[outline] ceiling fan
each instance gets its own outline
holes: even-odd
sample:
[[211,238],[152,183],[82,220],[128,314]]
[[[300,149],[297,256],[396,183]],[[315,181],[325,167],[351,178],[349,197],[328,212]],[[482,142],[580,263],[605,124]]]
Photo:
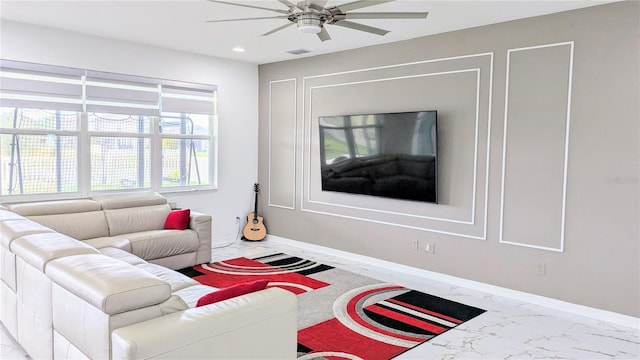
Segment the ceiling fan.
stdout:
[[223,22],[268,19],[285,19],[290,22],[261,35],[267,36],[297,23],[298,30],[305,33],[315,33],[322,42],[331,39],[324,25],[326,24],[339,26],[383,36],[390,31],[379,28],[349,21],[347,20],[362,19],[418,19],[427,17],[428,12],[382,12],[354,13],[349,11],[389,2],[395,0],[359,0],[344,4],[325,7],[327,0],[303,0],[295,4],[287,0],[277,0],[289,9],[287,10],[275,9],[226,1],[208,0],[212,2],[271,11],[281,15],[275,16],[217,20],[210,20],[206,22]]

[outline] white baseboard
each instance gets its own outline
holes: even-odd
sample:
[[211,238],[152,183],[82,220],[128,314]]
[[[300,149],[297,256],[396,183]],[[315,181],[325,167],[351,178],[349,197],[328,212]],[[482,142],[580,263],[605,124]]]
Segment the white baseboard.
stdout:
[[372,265],[414,276],[418,276],[445,283],[512,299],[595,319],[637,329],[640,328],[640,318],[572,303],[488,284],[430,271],[366,256],[347,252],[313,244],[306,243],[268,234],[268,240],[341,258]]

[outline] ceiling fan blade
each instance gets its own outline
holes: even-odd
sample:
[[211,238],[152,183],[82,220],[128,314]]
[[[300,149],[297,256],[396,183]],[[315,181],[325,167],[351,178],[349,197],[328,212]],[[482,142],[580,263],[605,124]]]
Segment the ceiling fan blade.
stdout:
[[327,31],[323,26],[322,29],[319,33],[317,33],[318,38],[323,42],[329,40],[331,40],[331,38]]
[[224,1],[214,0],[207,0],[214,3],[218,3],[230,5],[239,6],[258,9],[272,11],[284,14],[289,14],[289,12],[285,10],[278,9],[274,9],[256,6],[243,4]]
[[429,12],[376,12],[374,13],[349,13],[345,14],[345,19],[401,19],[413,19],[426,18]]
[[332,24],[333,25],[340,26],[352,29],[366,32],[371,33],[382,36],[386,35],[389,31],[387,30],[382,29],[370,26],[352,22],[348,21],[339,21]]
[[295,4],[290,2],[291,1],[285,0],[278,0],[278,1],[286,6],[290,9],[296,8],[301,10],[304,11],[304,9],[302,9]]
[[211,20],[205,21],[209,23],[223,22],[240,21],[251,20],[270,19],[286,19],[289,17],[287,16],[272,16],[268,17],[262,17],[248,18],[228,19],[215,20]]
[[325,5],[327,0],[303,0],[301,1],[295,6],[302,11],[308,11],[309,8],[313,9],[321,13],[324,9],[324,3]]
[[324,8],[327,2],[327,0],[308,0],[308,5],[313,8],[314,8],[319,11],[322,11]]
[[271,34],[286,28],[290,26],[295,24],[296,23],[291,22],[276,28],[272,30],[261,35],[262,36],[267,36]]
[[335,6],[344,13],[348,11],[381,4],[393,1],[395,0],[358,0],[353,2]]

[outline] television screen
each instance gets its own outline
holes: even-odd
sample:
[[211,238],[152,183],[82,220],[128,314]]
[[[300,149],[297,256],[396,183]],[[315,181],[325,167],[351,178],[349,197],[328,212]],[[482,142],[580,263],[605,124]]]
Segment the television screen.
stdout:
[[322,190],[437,203],[437,110],[426,111],[335,116],[319,116],[319,124]]

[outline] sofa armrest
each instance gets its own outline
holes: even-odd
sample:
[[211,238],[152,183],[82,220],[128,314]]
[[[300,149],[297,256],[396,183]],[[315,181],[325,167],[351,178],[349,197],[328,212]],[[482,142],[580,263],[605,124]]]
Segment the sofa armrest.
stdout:
[[206,306],[189,309],[116,329],[112,333],[112,359],[175,359],[184,358],[217,359],[245,359],[249,358],[272,359],[295,359],[297,350],[297,296],[277,287],[260,291]]
[[196,264],[209,263],[211,259],[212,231],[211,227],[212,223],[211,215],[191,211],[190,219],[188,227],[196,232],[198,237],[199,245],[196,262]]

